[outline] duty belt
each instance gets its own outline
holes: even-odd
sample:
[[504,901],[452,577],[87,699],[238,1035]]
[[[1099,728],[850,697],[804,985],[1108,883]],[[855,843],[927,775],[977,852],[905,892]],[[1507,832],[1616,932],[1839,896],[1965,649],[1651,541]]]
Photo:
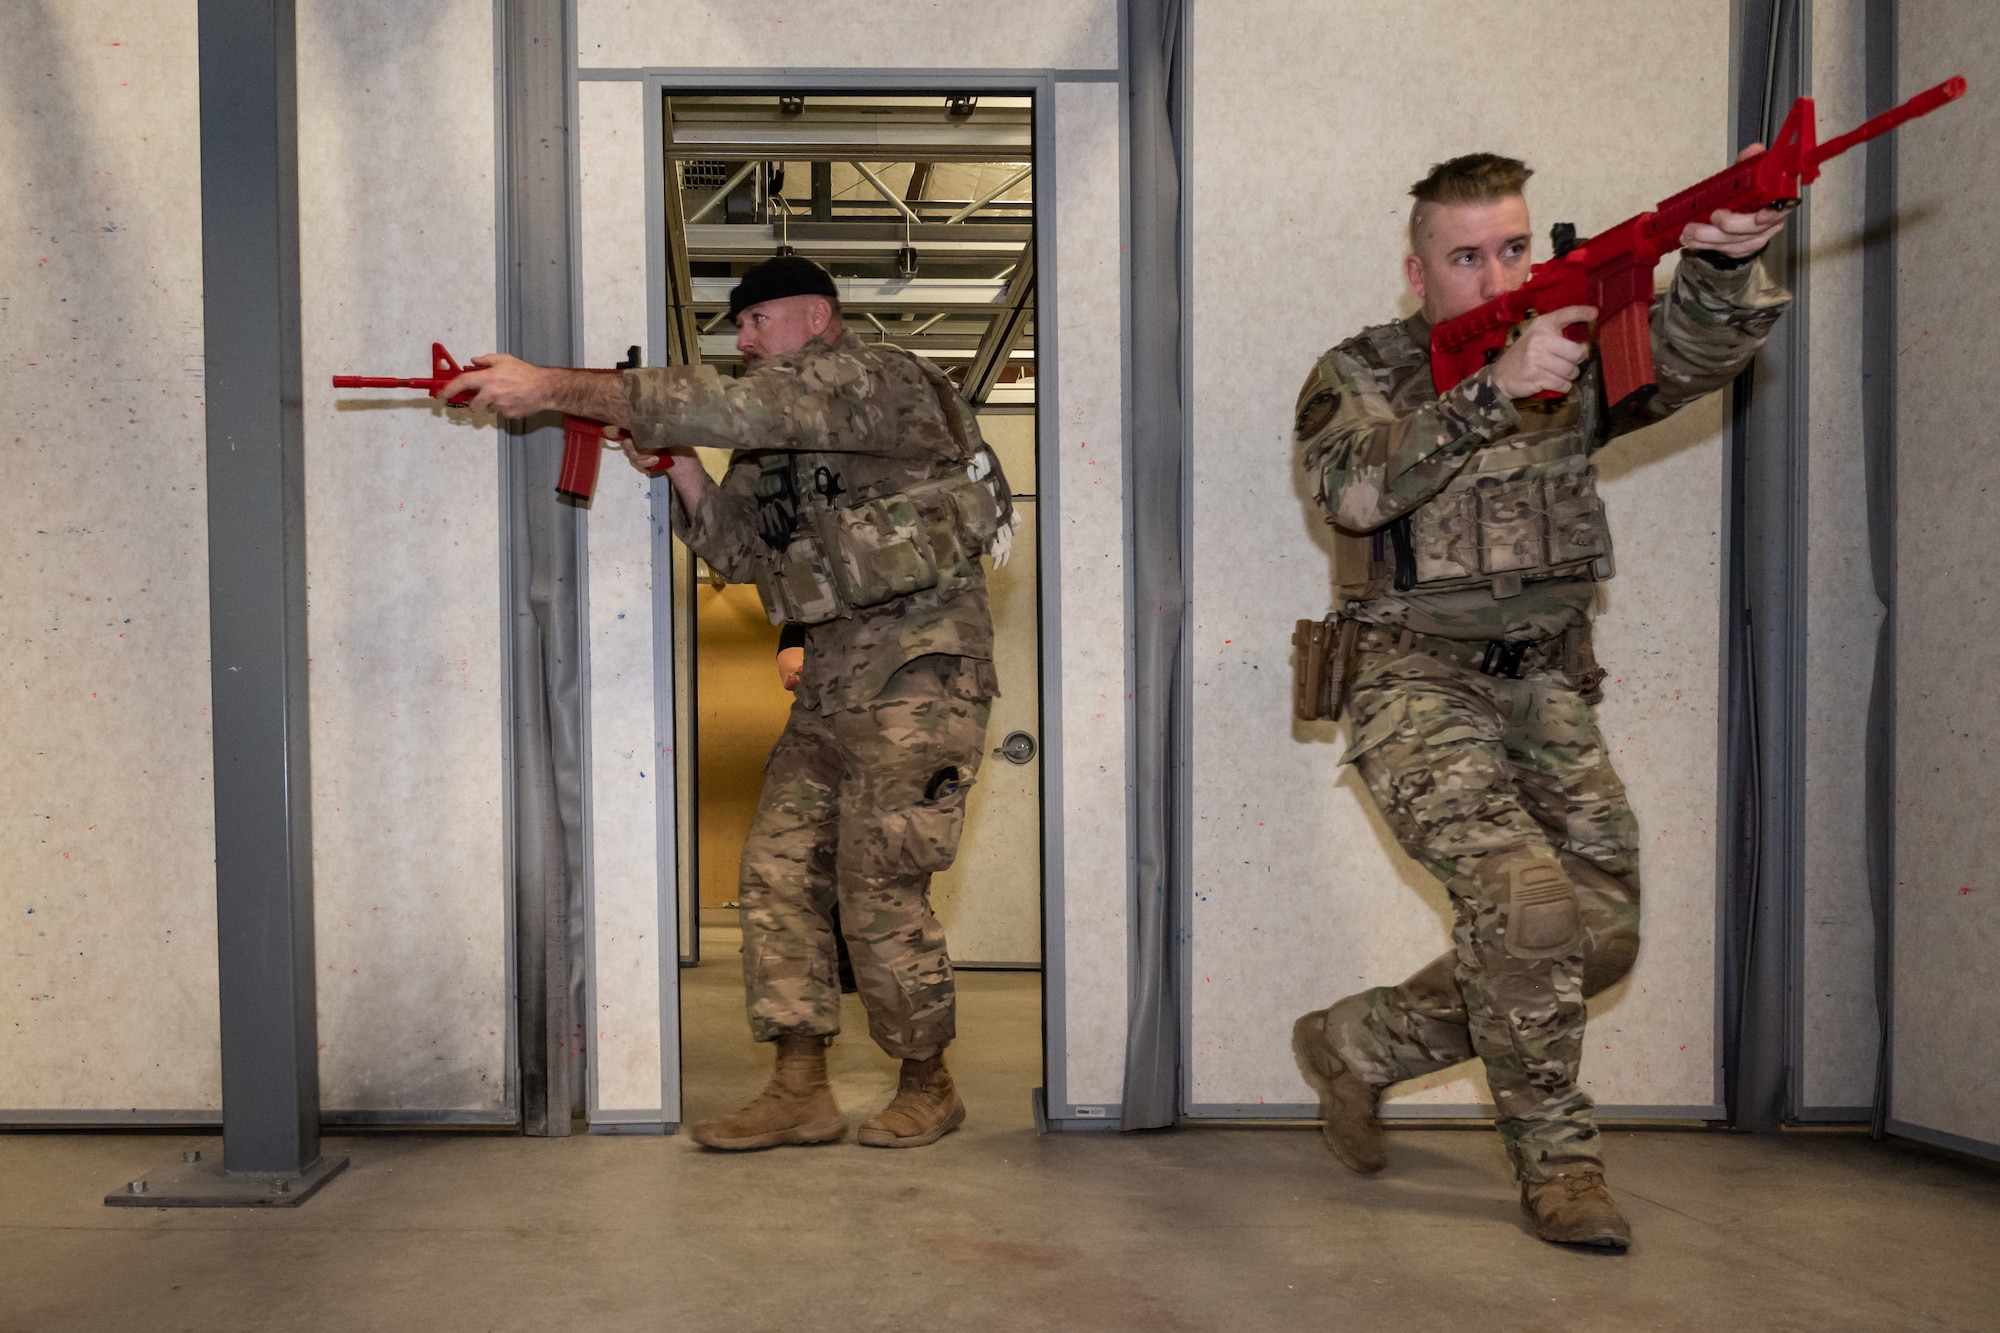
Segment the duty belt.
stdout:
[[1451,666],[1496,677],[1516,679],[1536,669],[1561,669],[1565,655],[1565,639],[1559,636],[1537,642],[1492,640],[1462,640],[1415,633],[1405,628],[1361,624],[1354,644],[1357,654],[1383,653],[1400,657],[1419,652]]

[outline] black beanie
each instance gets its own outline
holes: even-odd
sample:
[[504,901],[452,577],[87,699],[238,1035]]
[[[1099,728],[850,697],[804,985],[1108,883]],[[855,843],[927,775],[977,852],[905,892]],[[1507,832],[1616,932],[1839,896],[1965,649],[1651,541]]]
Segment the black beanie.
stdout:
[[838,302],[838,290],[833,278],[825,269],[808,259],[795,255],[781,255],[758,264],[743,274],[730,296],[729,315],[733,322],[745,309],[771,300],[800,295],[817,295]]

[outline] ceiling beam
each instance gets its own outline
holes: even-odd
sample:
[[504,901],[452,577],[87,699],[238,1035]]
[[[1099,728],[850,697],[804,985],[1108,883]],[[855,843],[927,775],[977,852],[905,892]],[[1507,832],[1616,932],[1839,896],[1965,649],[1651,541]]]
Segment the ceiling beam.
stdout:
[[668,348],[664,350],[664,364],[699,364],[704,356],[693,302],[689,250],[680,170],[672,155],[675,118],[670,98],[664,108],[664,129],[667,160],[665,170],[668,279]]
[[[895,278],[835,277],[842,304],[858,313],[865,311],[902,314],[984,310],[1006,303],[1011,284],[991,278]],[[729,293],[738,280],[733,277],[692,277],[692,305],[710,309],[728,305]]]
[[[833,224],[809,222],[794,218],[788,226],[788,241],[796,252],[823,264],[838,262],[888,262],[905,243],[903,226],[887,223]],[[925,232],[938,230],[942,224],[925,224],[907,229],[923,258],[965,262],[990,262],[997,266],[1017,261],[1028,241],[1029,226],[971,228],[954,226],[940,238],[926,237]],[[693,224],[686,228],[687,251],[694,260],[754,262],[770,257],[780,243],[776,227],[769,225]]]
[[969,367],[961,387],[967,398],[977,406],[987,401],[1026,330],[1033,323],[1035,285],[1034,256],[1032,248],[1025,250],[1007,285],[1004,297],[1004,310],[996,316]]
[[990,106],[984,100],[969,117],[948,117],[942,105],[888,107],[810,98],[801,112],[786,116],[773,98],[684,98],[677,108],[670,135],[672,156],[713,160],[850,160],[858,155],[876,160],[939,161],[1025,161],[1032,149],[1032,111],[1025,98]]

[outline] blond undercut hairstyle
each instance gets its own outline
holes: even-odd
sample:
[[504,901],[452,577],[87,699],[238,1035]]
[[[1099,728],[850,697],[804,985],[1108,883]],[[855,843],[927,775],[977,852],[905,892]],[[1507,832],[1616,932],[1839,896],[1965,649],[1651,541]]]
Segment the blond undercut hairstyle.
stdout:
[[1428,175],[1413,185],[1409,192],[1413,199],[1409,221],[1409,241],[1413,252],[1417,249],[1419,225],[1431,205],[1490,203],[1521,194],[1534,171],[1520,160],[1491,153],[1476,153],[1461,156],[1434,165]]

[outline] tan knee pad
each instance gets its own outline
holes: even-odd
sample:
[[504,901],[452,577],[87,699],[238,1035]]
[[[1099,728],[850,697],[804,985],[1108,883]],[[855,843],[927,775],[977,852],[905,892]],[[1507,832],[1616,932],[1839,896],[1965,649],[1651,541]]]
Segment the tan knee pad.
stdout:
[[1500,910],[1504,946],[1510,955],[1524,959],[1540,959],[1564,956],[1582,947],[1583,929],[1576,890],[1552,848],[1531,845],[1492,855],[1483,860],[1475,875],[1486,899]]

